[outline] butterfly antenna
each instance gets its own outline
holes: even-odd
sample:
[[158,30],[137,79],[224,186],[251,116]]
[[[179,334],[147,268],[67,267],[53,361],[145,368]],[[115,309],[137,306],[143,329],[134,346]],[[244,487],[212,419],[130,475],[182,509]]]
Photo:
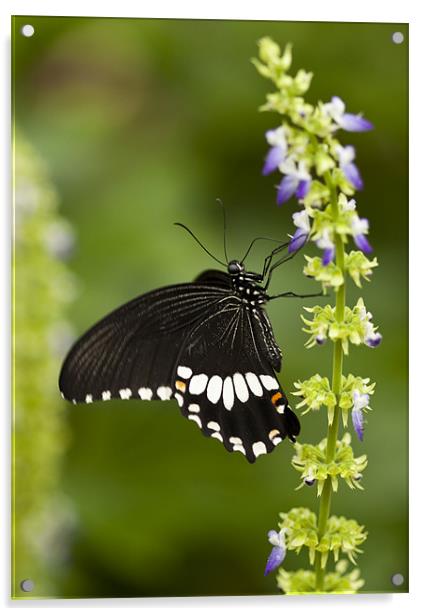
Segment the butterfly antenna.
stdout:
[[241,263],[245,263],[244,262],[251,250],[254,244],[259,240],[265,240],[272,241],[278,243],[282,243],[282,239],[277,239],[269,237],[263,236],[258,236],[253,239],[250,244],[244,256],[240,261]]
[[218,204],[222,207],[223,215],[223,235],[224,251],[226,262],[229,263],[229,260],[227,255],[226,238],[227,222],[226,215],[226,211],[223,203],[221,199],[217,198],[216,200]]
[[201,242],[195,235],[187,226],[182,223],[178,222],[173,223],[177,226],[181,227],[187,231],[199,245],[205,252],[217,262],[226,267],[227,267],[227,263],[225,263],[221,261],[212,254]]

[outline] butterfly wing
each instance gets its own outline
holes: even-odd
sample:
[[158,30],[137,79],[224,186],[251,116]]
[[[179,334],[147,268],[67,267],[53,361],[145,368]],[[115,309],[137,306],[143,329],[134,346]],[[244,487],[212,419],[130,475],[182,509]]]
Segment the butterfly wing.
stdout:
[[118,398],[160,399],[165,400],[172,396],[172,385],[176,362],[188,333],[201,320],[228,294],[223,279],[217,286],[212,278],[209,283],[192,283],[165,287],[143,295],[122,306],[102,319],[77,341],[68,354],[63,364],[59,380],[59,387],[63,397],[75,403]]
[[292,440],[299,434],[300,426],[298,419],[288,405],[287,399],[277,380],[273,366],[278,364],[276,357],[277,346],[271,345],[272,331],[265,313],[261,310],[252,310],[242,305],[238,298],[228,296],[219,303],[216,311],[195,326],[186,340],[183,350],[179,357],[174,385],[174,394],[184,416],[195,422],[205,435],[218,439],[228,451],[238,451],[244,454],[249,462],[254,462],[259,455],[269,453],[287,436]]
[[105,317],[78,340],[67,355],[60,374],[59,385],[63,397],[75,403],[115,399],[176,399],[184,416],[198,424],[204,434],[222,441],[228,451],[241,451],[251,463],[261,454],[269,452],[288,435],[292,439],[299,433],[300,425],[294,413],[289,409],[287,399],[276,378],[274,369],[279,371],[280,355],[269,322],[263,310],[251,310],[243,306],[240,298],[233,293],[228,274],[212,270],[202,273],[193,283],[162,288],[136,298]]

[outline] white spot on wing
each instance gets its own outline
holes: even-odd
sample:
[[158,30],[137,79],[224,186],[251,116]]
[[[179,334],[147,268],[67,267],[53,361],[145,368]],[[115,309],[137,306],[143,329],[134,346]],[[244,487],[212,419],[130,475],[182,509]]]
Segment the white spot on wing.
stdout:
[[207,374],[197,374],[199,375],[194,375],[191,379],[189,387],[189,393],[196,395],[203,393],[206,387],[208,380]]
[[260,380],[261,378],[262,383],[267,390],[270,390],[279,389],[279,385],[276,379],[273,377],[269,375],[260,375]]
[[144,400],[151,400],[152,398],[153,393],[151,389],[149,388],[141,387],[138,391],[138,393],[141,399]]
[[285,409],[285,405],[283,403],[282,405],[278,405],[277,404],[276,409],[279,414],[283,414]]
[[184,400],[181,394],[177,393],[175,393],[174,396],[178,403],[179,407],[182,407],[184,402]]
[[192,413],[199,413],[200,411],[200,406],[197,404],[190,404],[188,407],[188,411]]
[[275,429],[269,432],[269,438],[272,442],[274,445],[278,445],[283,440],[280,436],[280,434],[279,430]]
[[130,388],[127,388],[119,390],[119,394],[121,398],[122,399],[127,400],[131,398],[132,392]]
[[157,392],[158,397],[162,400],[170,400],[173,392],[171,388],[167,386],[162,386],[158,387]]
[[93,398],[91,394],[87,394],[85,400],[86,403],[88,404],[93,402]]
[[188,415],[188,419],[194,421],[200,427],[198,428],[202,428],[202,423],[199,416],[194,414],[190,414],[192,415]]
[[266,445],[262,441],[258,441],[258,442],[253,443],[252,447],[255,457],[262,455],[267,453]]
[[111,392],[108,390],[102,392],[102,400],[105,401],[111,400]]
[[250,373],[246,373],[245,377],[250,388],[250,389],[255,396],[260,397],[262,396],[263,392],[262,386],[257,376],[253,373],[248,372]]
[[233,406],[234,402],[234,391],[232,382],[232,378],[229,376],[224,380],[223,391],[223,401],[224,405],[227,410],[231,410]]
[[210,378],[207,389],[207,397],[212,404],[216,404],[220,398],[222,393],[222,380],[220,376],[216,375]]
[[223,439],[220,433],[219,432],[215,432],[210,435],[211,437],[216,439],[220,441],[221,442],[223,442]]
[[188,367],[184,366],[179,366],[177,369],[177,375],[182,378],[184,379],[188,379],[192,374],[192,369]]
[[233,436],[229,438],[230,443],[238,445],[242,445],[242,439],[238,437]]
[[235,392],[239,400],[244,403],[249,399],[249,393],[244,377],[240,373],[236,373],[233,377]]
[[220,426],[217,422],[213,421],[209,421],[211,422],[208,422],[207,427],[212,430],[216,432],[219,432],[220,430]]
[[240,452],[245,455],[246,453],[246,451],[244,447],[243,446],[239,444],[235,444],[233,447],[233,451],[235,451]]

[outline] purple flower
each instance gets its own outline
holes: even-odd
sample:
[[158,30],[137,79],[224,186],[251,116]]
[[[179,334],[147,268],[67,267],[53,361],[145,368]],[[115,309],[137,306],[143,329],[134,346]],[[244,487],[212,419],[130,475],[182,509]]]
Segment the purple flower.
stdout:
[[268,130],[265,135],[268,143],[272,146],[269,150],[266,156],[264,166],[262,172],[263,175],[268,175],[274,171],[284,162],[287,155],[287,143],[285,135],[284,127],[281,126],[276,129]]
[[357,308],[361,323],[364,325],[364,338],[363,343],[372,348],[376,347],[381,343],[382,339],[382,335],[376,331],[376,329],[371,321],[372,317],[371,313],[366,311],[365,307],[361,299],[357,302]]
[[363,234],[359,234],[359,235],[354,236],[354,240],[357,247],[365,253],[371,253],[373,250],[367,239]]
[[377,348],[375,347],[379,346],[382,340],[382,336],[380,333],[372,331],[369,335],[365,337],[364,343],[368,346],[372,348]]
[[278,567],[282,563],[284,559],[286,554],[285,539],[285,532],[283,529],[278,532],[274,530],[270,530],[268,533],[268,540],[273,546],[267,561],[264,574],[265,576]]
[[317,247],[323,250],[322,264],[325,266],[329,264],[334,258],[335,254],[335,246],[330,236],[330,231],[327,229],[325,229],[321,237],[316,240]]
[[292,253],[298,251],[306,242],[308,238],[308,234],[304,231],[298,227],[292,237],[288,247],[288,253]]
[[324,110],[332,119],[337,124],[336,128],[341,128],[349,132],[364,132],[373,129],[373,124],[360,115],[345,113],[345,103],[339,97],[334,96],[329,103],[324,104]]
[[358,437],[361,442],[363,440],[364,430],[364,422],[363,409],[368,407],[369,401],[369,395],[365,393],[361,394],[359,390],[355,389],[353,392],[352,399],[353,397],[352,420],[353,426]]
[[360,441],[364,440],[363,439],[363,435],[364,429],[363,422],[364,420],[362,411],[353,409],[352,412],[352,421],[354,429]]
[[297,251],[305,244],[308,239],[310,231],[310,223],[309,216],[307,210],[301,210],[303,211],[297,212],[292,215],[294,224],[297,228],[292,238],[288,247],[288,253],[292,253]]
[[361,250],[365,253],[370,253],[374,250],[369,243],[365,234],[368,233],[369,225],[368,219],[364,218],[360,219],[356,213],[352,218],[351,223],[352,232],[355,244]]
[[339,165],[345,176],[348,181],[354,186],[356,190],[362,190],[364,185],[361,175],[358,168],[353,161],[354,161],[355,157],[355,148],[350,145],[343,147],[339,145],[336,149],[339,160]]
[[333,245],[332,247],[326,248],[323,253],[322,262],[323,265],[326,266],[334,259],[335,253],[335,248]]
[[307,169],[305,164],[302,160],[297,167],[293,159],[287,158],[279,167],[280,171],[285,174],[278,187],[277,200],[277,204],[281,205],[290,199],[294,194],[297,199],[303,199],[309,191],[311,183],[311,177]]
[[355,199],[351,199],[348,201],[345,195],[344,197],[342,202],[341,200],[341,205],[342,211],[346,212],[349,211],[354,211],[356,208],[356,203]]

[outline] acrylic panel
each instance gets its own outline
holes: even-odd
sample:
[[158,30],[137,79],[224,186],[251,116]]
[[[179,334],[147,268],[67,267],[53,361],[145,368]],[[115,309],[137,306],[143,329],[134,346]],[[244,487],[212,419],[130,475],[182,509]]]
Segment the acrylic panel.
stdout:
[[[19,16],[13,18],[14,305],[13,598],[124,597],[376,592],[408,592],[408,377],[407,372],[408,148],[408,24],[216,21]],[[134,298],[167,286],[184,284],[146,296],[104,322],[67,355],[74,342],[104,316]],[[222,271],[193,283],[204,270]],[[226,256],[224,250],[223,212],[226,216]],[[207,251],[176,221],[186,225]]]

